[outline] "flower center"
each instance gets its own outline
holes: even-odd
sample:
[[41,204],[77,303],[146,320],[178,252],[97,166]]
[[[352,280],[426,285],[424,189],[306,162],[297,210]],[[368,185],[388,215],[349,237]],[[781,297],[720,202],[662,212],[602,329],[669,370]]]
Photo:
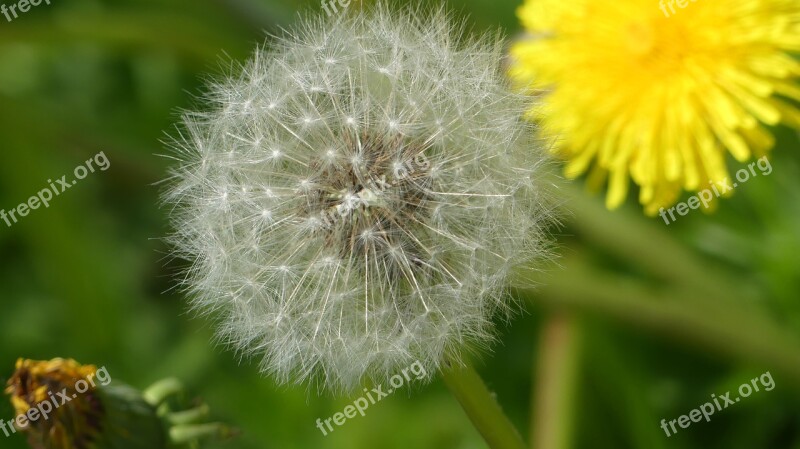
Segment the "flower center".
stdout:
[[311,179],[316,188],[308,193],[305,212],[309,217],[318,219],[316,230],[324,236],[327,244],[337,249],[343,257],[352,258],[371,257],[393,248],[401,247],[416,253],[413,249],[420,243],[412,241],[412,229],[427,220],[429,192],[431,184],[430,165],[424,155],[424,148],[396,139],[389,140],[373,138],[363,134],[357,141],[345,136],[346,146],[353,157],[347,163],[322,165],[322,161],[318,161],[313,165],[324,167]]
[[655,34],[653,31],[653,25],[649,24],[645,24],[637,22],[629,25],[628,30],[628,37],[627,41],[628,49],[632,54],[638,57],[644,57],[650,55],[655,49],[657,44]]
[[628,51],[640,67],[659,76],[680,73],[688,56],[697,53],[695,32],[675,20],[660,17],[648,22],[639,22],[631,23],[627,28],[625,43]]
[[363,188],[355,193],[353,193],[345,189],[336,194],[331,197],[334,201],[339,201],[339,203],[333,206],[328,210],[343,216],[363,206],[363,208],[376,207],[380,207],[384,208],[388,206],[387,202],[382,197],[382,192],[368,188]]

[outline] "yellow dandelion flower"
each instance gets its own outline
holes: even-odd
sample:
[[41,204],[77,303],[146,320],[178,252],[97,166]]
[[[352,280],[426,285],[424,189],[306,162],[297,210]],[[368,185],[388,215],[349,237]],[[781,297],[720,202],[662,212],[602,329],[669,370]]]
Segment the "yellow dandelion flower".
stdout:
[[573,178],[589,171],[589,184],[608,181],[607,207],[614,209],[625,200],[631,179],[640,186],[639,199],[649,215],[677,201],[682,189],[699,191],[728,177],[725,160],[727,151],[739,162],[764,155],[775,143],[765,126],[783,123],[800,129],[800,112],[793,101],[800,100],[800,64],[792,55],[800,50],[800,0],[617,0],[609,3],[593,0],[528,0],[517,12],[530,36],[512,46],[511,78],[522,88],[544,93],[545,105],[530,113],[556,140],[555,151],[567,159],[566,176]]

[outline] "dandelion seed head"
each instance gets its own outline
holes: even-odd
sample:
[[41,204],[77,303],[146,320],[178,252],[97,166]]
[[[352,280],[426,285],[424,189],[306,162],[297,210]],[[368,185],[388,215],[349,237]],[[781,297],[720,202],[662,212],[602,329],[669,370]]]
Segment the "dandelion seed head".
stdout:
[[367,378],[381,382],[418,360],[433,373],[445,357],[457,360],[465,349],[485,345],[492,339],[492,317],[513,310],[502,290],[512,266],[545,256],[546,228],[553,219],[546,189],[539,180],[547,157],[531,125],[520,118],[531,101],[510,91],[498,66],[504,46],[498,37],[463,38],[464,30],[445,11],[422,16],[418,10],[392,11],[382,4],[372,9],[330,19],[310,19],[256,54],[238,74],[210,87],[211,113],[186,113],[179,137],[172,144],[180,161],[174,169],[165,202],[172,207],[176,254],[193,262],[183,281],[195,311],[219,318],[218,337],[247,356],[259,358],[261,369],[283,383],[313,381],[334,391],[353,390]]

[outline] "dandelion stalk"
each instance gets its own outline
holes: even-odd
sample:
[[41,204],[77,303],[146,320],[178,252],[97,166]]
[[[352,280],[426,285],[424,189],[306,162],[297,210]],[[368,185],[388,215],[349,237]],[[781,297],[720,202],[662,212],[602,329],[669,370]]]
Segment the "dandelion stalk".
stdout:
[[650,224],[625,208],[610,214],[593,198],[587,196],[576,186],[570,184],[562,186],[570,198],[570,211],[575,217],[570,223],[584,239],[647,272],[658,279],[696,291],[702,292],[711,298],[726,298],[733,301],[747,295],[746,289],[742,289],[741,281],[730,277],[721,270],[714,269],[707,261],[703,261],[658,227],[664,225],[660,220]]
[[479,375],[471,365],[446,362],[442,372],[443,380],[462,407],[475,427],[483,437],[491,449],[527,449],[518,431],[505,414],[496,400],[494,395],[487,387]]
[[[709,301],[704,294],[683,289],[659,290],[631,281],[623,281],[608,274],[599,272],[581,260],[563,260],[565,270],[546,274],[528,273],[526,277],[542,284],[536,292],[520,290],[533,304],[601,314],[642,329],[699,346],[719,354],[751,363],[756,360],[783,372],[791,379],[800,379],[800,353],[796,350],[800,345],[796,336],[784,329],[762,311],[747,304],[741,304],[736,307],[717,301]],[[582,282],[574,282],[577,277]]]
[[536,380],[531,399],[532,410],[531,419],[531,449],[570,449],[572,445],[574,435],[575,403],[579,381],[581,353],[581,330],[576,316],[572,313],[559,310],[555,310],[546,318],[541,334],[540,344],[535,363]]

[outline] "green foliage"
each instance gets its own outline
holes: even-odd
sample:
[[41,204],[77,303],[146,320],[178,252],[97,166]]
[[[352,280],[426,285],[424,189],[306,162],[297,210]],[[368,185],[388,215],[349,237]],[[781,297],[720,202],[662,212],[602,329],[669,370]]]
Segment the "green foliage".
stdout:
[[[408,387],[324,438],[315,426],[316,419],[330,417],[355,399],[320,397],[303,387],[281,388],[257,375],[257,367],[212,344],[208,320],[186,314],[185,298],[175,288],[176,274],[185,263],[167,258],[165,212],[158,207],[159,182],[169,164],[160,141],[176,120],[177,109],[195,104],[205,76],[230,72],[268,32],[277,33],[306,8],[321,10],[318,3],[283,0],[73,0],[35,9],[9,24],[0,16],[0,209],[11,209],[102,150],[110,158],[111,169],[93,174],[10,228],[0,221],[0,342],[0,376],[9,376],[18,357],[45,359],[60,356],[107,367],[112,377],[141,388],[169,375],[182,379],[190,391],[211,405],[213,419],[236,425],[244,434],[233,443],[210,443],[206,447],[267,448],[483,448],[485,444],[440,382],[424,388]],[[695,212],[668,226],[658,218],[642,217],[633,201],[617,213],[601,209],[601,200],[576,189],[565,206],[573,211],[560,234],[561,267],[551,267],[551,275],[523,273],[523,279],[546,283],[539,291],[520,290],[530,312],[507,324],[492,354],[484,354],[478,366],[507,412],[527,438],[533,370],[539,368],[538,353],[549,346],[540,333],[554,309],[566,308],[577,318],[580,341],[576,376],[577,392],[562,419],[572,420],[574,447],[598,449],[720,448],[731,449],[800,449],[800,344],[800,268],[800,138],[792,131],[780,130],[770,175],[751,179],[711,215]],[[667,439],[659,427],[661,418],[673,419],[769,370],[777,383],[772,392],[761,392]],[[476,31],[503,26],[512,37],[518,30],[514,0],[450,2],[458,14],[469,15]],[[23,438],[0,436],[0,447],[26,448]],[[0,419],[11,420],[14,411],[6,401],[0,401]]]

